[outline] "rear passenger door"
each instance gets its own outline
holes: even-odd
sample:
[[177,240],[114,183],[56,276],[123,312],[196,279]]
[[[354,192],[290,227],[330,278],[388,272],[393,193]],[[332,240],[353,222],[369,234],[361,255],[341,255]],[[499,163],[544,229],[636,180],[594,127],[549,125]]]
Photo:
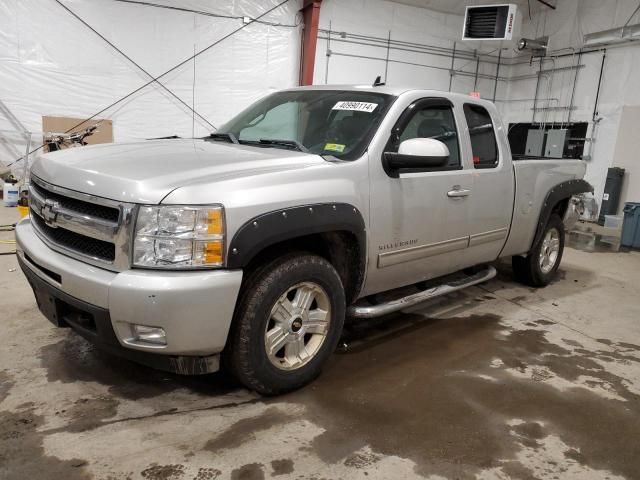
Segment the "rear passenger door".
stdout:
[[491,112],[481,104],[467,102],[462,107],[467,126],[466,140],[469,144],[472,157],[473,173],[473,200],[469,206],[469,247],[465,254],[468,265],[492,261],[496,259],[505,243],[510,225],[513,205],[514,185],[513,173],[508,145],[498,140],[507,136],[494,108]]

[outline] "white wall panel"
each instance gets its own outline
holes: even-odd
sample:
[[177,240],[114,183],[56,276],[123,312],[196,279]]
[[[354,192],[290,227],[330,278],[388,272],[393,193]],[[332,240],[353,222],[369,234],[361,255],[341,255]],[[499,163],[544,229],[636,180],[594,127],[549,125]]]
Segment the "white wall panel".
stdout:
[[621,202],[619,206],[618,214],[622,214],[624,205],[623,201],[634,202],[640,202],[640,135],[638,135],[638,127],[640,124],[640,107],[636,106],[634,107],[625,107],[622,112],[618,136],[615,148],[614,159],[615,165],[624,168],[626,178],[621,195]]
[[[462,16],[442,13],[422,8],[381,0],[359,0],[355,1],[333,0],[324,0],[321,9],[320,27],[325,30],[330,28],[334,32],[346,32],[349,42],[340,42],[331,37],[328,76],[326,67],[327,42],[320,38],[316,57],[315,83],[370,83],[380,74],[384,80],[386,51],[383,41],[380,48],[354,44],[349,34],[364,35],[386,39],[390,32],[392,40],[452,49],[455,41],[459,52],[471,52],[476,48],[484,52],[495,50],[496,44],[486,44],[461,42]],[[451,57],[433,54],[392,48],[389,52],[388,83],[444,90],[449,88],[449,70],[451,66]],[[452,82],[452,91],[468,93],[473,89],[474,81],[472,77],[457,75]],[[477,85],[485,98],[493,95],[493,80],[480,78]],[[475,61],[457,58],[455,68],[461,68],[470,73],[475,72]],[[336,60],[344,54],[374,57],[377,60]],[[495,75],[495,66],[481,62],[479,74]],[[349,71],[343,70],[350,62],[354,67]],[[338,72],[334,72],[334,67],[340,68]]]

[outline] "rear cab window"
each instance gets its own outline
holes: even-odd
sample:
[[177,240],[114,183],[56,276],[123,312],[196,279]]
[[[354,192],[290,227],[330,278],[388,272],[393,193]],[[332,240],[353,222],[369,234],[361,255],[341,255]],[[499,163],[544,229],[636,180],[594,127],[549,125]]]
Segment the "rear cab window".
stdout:
[[496,139],[494,126],[489,112],[482,106],[475,104],[465,103],[463,108],[469,131],[472,152],[473,166],[477,169],[496,168],[499,163],[499,152]]

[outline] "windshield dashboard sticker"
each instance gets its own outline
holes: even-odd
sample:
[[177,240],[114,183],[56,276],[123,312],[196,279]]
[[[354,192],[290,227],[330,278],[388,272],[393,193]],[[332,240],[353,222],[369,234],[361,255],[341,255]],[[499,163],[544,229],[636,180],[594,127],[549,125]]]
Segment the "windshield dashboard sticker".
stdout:
[[325,152],[326,151],[333,151],[340,152],[340,153],[344,152],[346,146],[342,144],[327,143],[324,147]]
[[411,240],[401,241],[390,243],[379,245],[378,248],[379,251],[384,251],[391,250],[399,248],[417,245],[419,239],[413,239]]
[[362,112],[371,113],[377,108],[378,104],[374,103],[363,102],[353,101],[338,101],[331,110],[340,110],[357,111]]

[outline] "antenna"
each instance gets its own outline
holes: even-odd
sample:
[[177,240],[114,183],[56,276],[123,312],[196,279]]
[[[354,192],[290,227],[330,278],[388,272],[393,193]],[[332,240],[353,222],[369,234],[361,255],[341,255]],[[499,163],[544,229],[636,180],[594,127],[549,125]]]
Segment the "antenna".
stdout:
[[372,86],[374,87],[379,86],[384,86],[385,84],[386,83],[381,81],[381,77],[382,76],[378,75],[375,80]]

